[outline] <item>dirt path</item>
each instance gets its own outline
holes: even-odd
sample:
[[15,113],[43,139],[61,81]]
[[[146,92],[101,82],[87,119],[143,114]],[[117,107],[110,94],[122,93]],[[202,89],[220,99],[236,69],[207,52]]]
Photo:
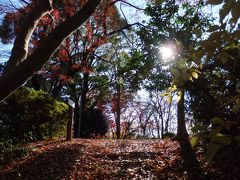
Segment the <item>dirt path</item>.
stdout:
[[44,179],[49,180],[54,179],[182,179],[184,175],[181,168],[181,159],[179,155],[179,147],[177,143],[169,140],[159,141],[161,140],[122,140],[118,141],[112,140],[74,140],[70,142],[60,141],[43,142],[31,144],[31,150],[28,156],[20,160],[14,162],[0,173],[0,179],[31,179],[35,180],[40,179]]

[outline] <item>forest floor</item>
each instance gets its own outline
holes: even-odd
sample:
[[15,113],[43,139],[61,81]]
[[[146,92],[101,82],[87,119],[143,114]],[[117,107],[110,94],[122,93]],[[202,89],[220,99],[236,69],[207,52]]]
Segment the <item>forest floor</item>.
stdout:
[[[70,142],[61,140],[49,141],[44,141],[28,144],[30,151],[26,157],[16,160],[5,166],[0,172],[0,180],[15,179],[33,180],[44,179],[48,180],[63,179],[124,179],[158,179],[162,180],[169,179],[175,180],[180,179],[187,179],[180,154],[180,148],[177,142],[169,140],[96,140],[92,139],[86,140],[81,139],[77,140],[75,139]],[[235,165],[235,169],[230,167],[230,164],[224,164],[220,167],[216,163],[212,165],[204,166],[203,169],[207,179],[238,179],[239,173],[239,160],[236,162],[229,161]],[[198,157],[201,158],[202,154],[200,150],[198,150]]]

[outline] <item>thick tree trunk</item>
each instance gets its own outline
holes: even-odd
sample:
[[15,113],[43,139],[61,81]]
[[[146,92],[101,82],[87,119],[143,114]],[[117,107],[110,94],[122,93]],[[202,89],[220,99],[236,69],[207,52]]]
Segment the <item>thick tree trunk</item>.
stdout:
[[[12,65],[8,65],[8,67],[4,75],[0,77],[0,102],[10,95],[14,91],[23,84],[37,72],[41,69],[41,68],[47,61],[59,46],[65,38],[85,22],[92,14],[95,10],[98,5],[100,4],[101,0],[88,0],[87,2],[76,14],[59,25],[44,39],[39,47],[30,55],[24,60],[25,55],[21,55],[18,52],[16,56],[14,51],[9,59],[13,59],[14,63],[22,61],[17,66],[13,67]],[[28,27],[31,22],[30,20],[25,22],[24,27]],[[31,37],[27,37],[32,34],[27,33],[27,34],[23,40],[27,40]],[[30,16],[36,14],[36,11],[33,11]],[[42,14],[46,13],[48,11],[43,11]],[[22,33],[20,31],[19,35],[20,37]],[[16,37],[15,43],[17,43],[17,39]],[[33,29],[34,31],[34,26]],[[17,50],[12,50],[15,51]]]
[[185,112],[184,108],[185,110],[184,99],[184,91],[183,89],[179,90],[181,91],[181,98],[178,103],[177,108],[177,119],[178,123],[177,130],[177,136],[178,138],[182,138],[184,139],[188,138],[188,135],[186,127],[185,116]]
[[121,87],[118,81],[117,84],[117,102],[116,106],[117,104],[116,109],[116,133],[117,139],[120,139],[121,133],[120,120],[121,116],[120,118],[121,114],[121,107],[120,105],[121,101],[120,103],[121,99]]
[[181,88],[181,98],[179,102],[178,103],[177,116],[178,124],[177,131],[177,135],[176,139],[177,139],[180,145],[181,149],[181,153],[184,163],[184,167],[187,172],[189,180],[190,179],[202,179],[202,174],[200,166],[197,159],[194,151],[191,146],[189,139],[189,136],[187,132],[185,118],[184,92],[183,88],[182,90]]

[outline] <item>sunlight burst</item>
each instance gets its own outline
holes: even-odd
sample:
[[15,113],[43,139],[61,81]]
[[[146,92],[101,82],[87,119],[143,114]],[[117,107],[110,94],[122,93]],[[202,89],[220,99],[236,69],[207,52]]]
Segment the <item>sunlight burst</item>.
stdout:
[[170,60],[174,58],[174,52],[172,48],[167,46],[164,46],[160,48],[160,52],[163,59],[166,60]]

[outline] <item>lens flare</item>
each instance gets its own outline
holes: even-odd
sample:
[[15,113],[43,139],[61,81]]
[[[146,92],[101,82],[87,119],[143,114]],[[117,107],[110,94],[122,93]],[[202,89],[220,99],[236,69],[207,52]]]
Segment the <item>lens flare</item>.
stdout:
[[174,58],[174,51],[171,47],[165,46],[164,46],[160,48],[161,57],[165,60],[170,60]]

